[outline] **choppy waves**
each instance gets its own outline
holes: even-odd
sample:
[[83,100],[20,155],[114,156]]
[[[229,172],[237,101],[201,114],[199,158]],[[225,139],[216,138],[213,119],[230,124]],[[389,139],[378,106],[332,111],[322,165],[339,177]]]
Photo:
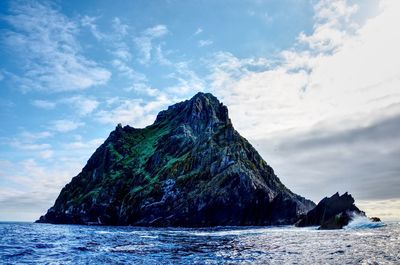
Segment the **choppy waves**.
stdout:
[[400,258],[398,248],[400,244],[400,223],[389,223],[385,226],[381,223],[374,223],[366,219],[357,217],[344,230],[326,231],[320,231],[315,228],[275,227],[222,227],[203,229],[158,228],[82,226],[21,223],[0,223],[0,264],[162,264],[324,264],[400,264]]

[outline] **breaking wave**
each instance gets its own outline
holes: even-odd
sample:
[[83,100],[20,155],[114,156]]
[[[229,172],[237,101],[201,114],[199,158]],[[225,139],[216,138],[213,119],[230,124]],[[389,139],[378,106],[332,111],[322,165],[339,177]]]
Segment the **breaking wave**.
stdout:
[[355,215],[352,220],[345,228],[346,229],[360,229],[377,228],[381,227],[386,226],[386,224],[380,221],[379,222],[375,222],[371,221],[368,217],[360,215]]

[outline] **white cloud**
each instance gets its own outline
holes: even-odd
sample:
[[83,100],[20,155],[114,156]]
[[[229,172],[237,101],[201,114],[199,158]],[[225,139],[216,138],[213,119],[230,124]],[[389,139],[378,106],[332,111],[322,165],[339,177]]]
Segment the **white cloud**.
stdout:
[[119,36],[123,37],[127,35],[128,34],[129,26],[126,24],[122,23],[122,22],[119,17],[115,17],[113,20],[112,25],[114,30]]
[[[221,96],[229,106],[233,119],[240,121],[239,130],[251,138],[267,137],[270,133],[279,134],[292,129],[307,130],[322,122],[329,123],[331,127],[340,126],[357,126],[362,122],[371,122],[371,117],[386,116],[383,112],[388,111],[388,106],[398,103],[400,99],[398,88],[400,84],[400,54],[397,47],[400,47],[400,33],[395,26],[400,22],[396,13],[400,10],[398,1],[385,1],[380,14],[367,20],[364,24],[357,27],[351,19],[358,7],[352,6],[344,6],[345,1],[323,1],[315,6],[317,23],[314,32],[308,36],[302,34],[299,43],[307,42],[308,48],[295,48],[281,52],[282,60],[276,64],[253,70],[252,66],[244,64],[243,60],[223,53],[216,55],[211,67],[211,82],[216,94]],[[343,125],[343,120],[355,119],[359,122],[348,122]],[[390,111],[396,113],[400,112],[393,107]]]
[[11,143],[11,145],[14,147],[19,149],[24,150],[34,151],[47,149],[51,147],[51,145],[49,144],[41,143],[43,144],[29,143],[21,142],[17,140],[16,140]]
[[43,159],[48,159],[52,157],[54,153],[53,150],[49,149],[45,150],[44,150],[40,152],[39,153],[40,157]]
[[200,28],[196,28],[198,29],[192,34],[194,35],[198,35],[202,33],[203,31],[203,29],[199,27]]
[[149,125],[153,123],[158,112],[161,108],[165,107],[172,102],[165,94],[161,93],[154,100],[146,102],[140,99],[117,99],[113,100],[112,105],[106,110],[104,109],[96,113],[96,118],[100,123],[109,124],[115,125],[119,123],[126,124],[136,127],[143,127]]
[[4,20],[8,22],[12,29],[5,31],[3,40],[4,44],[14,50],[21,63],[20,66],[24,73],[20,76],[14,74],[13,77],[23,91],[35,90],[52,91],[54,92],[86,89],[90,87],[107,83],[111,75],[109,71],[88,59],[82,53],[79,44],[75,36],[79,30],[78,24],[51,7],[51,4],[41,4],[37,2],[30,2],[25,4],[17,3],[11,4],[11,11],[12,15],[4,16]]
[[56,107],[56,103],[51,101],[45,100],[34,100],[31,102],[33,106],[44,109],[48,110],[53,109]]
[[149,28],[145,30],[144,29],[143,35],[146,36],[147,36],[152,39],[157,38],[159,38],[167,34],[168,32],[168,30],[166,26],[161,24],[153,27]]
[[198,43],[199,47],[201,47],[208,46],[213,44],[213,41],[211,40],[199,40]]
[[66,105],[76,111],[77,115],[81,116],[85,116],[91,113],[98,107],[99,103],[98,101],[92,98],[90,98],[78,95],[79,96],[75,96],[64,98],[59,99],[54,101],[42,100],[33,100],[32,103],[35,107],[41,108],[47,110],[53,109],[58,105],[62,104]]
[[65,98],[60,101],[65,104],[66,104],[76,110],[77,114],[81,116],[85,116],[91,113],[99,106],[99,102],[95,99],[89,98],[82,96],[72,96],[74,97]]
[[83,27],[87,27],[95,38],[98,40],[100,40],[104,38],[104,35],[99,31],[95,22],[97,19],[96,17],[92,17],[85,15],[81,20],[81,24]]
[[62,119],[53,121],[49,124],[51,124],[50,130],[51,129],[55,131],[64,133],[65,132],[69,132],[74,130],[84,125],[84,123],[80,122],[76,122],[71,120]]
[[136,71],[132,68],[127,65],[124,61],[118,59],[114,59],[112,62],[113,67],[115,67],[120,73],[128,78],[132,81],[139,82],[143,82],[147,81],[147,79],[145,75],[140,73]]
[[36,132],[36,133],[24,131],[24,132],[21,133],[20,136],[21,139],[24,139],[25,142],[33,142],[39,140],[48,138],[53,136],[53,134],[52,133],[48,131]]
[[164,25],[157,25],[155,26],[147,29],[142,32],[140,36],[134,39],[134,41],[141,55],[139,62],[143,64],[147,64],[149,63],[151,59],[151,55],[153,48],[153,41],[164,36],[168,33],[168,28]]
[[130,61],[132,57],[132,56],[128,48],[126,47],[117,47],[113,52],[114,55],[119,59],[125,61]]
[[82,139],[72,142],[63,145],[66,150],[70,150],[85,149],[94,150],[98,147],[103,143],[105,139],[101,138],[97,138],[89,141],[82,141]]
[[167,77],[176,81],[176,84],[170,87],[167,87],[166,90],[171,93],[181,95],[186,94],[192,91],[203,91],[205,87],[205,81],[197,75],[194,71],[190,69],[187,62],[178,62],[173,64],[174,72],[168,75]]

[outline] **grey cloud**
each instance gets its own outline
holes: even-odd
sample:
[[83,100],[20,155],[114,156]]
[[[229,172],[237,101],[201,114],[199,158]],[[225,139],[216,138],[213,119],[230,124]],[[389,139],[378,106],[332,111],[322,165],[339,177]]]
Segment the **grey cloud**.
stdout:
[[263,156],[272,166],[278,175],[292,190],[312,199],[318,201],[323,197],[332,194],[337,191],[343,192],[348,191],[358,199],[369,200],[400,198],[400,115],[382,120],[366,127],[336,132],[325,130],[320,130],[293,136],[276,139],[265,139],[252,141]]

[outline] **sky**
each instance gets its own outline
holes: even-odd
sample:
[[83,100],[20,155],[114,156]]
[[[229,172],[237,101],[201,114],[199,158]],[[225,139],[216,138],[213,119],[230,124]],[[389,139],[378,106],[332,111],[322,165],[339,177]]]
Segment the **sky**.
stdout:
[[286,186],[295,192],[316,202],[337,192],[349,192],[355,197],[357,205],[371,216],[378,216],[385,220],[400,220],[400,29],[400,0],[327,0],[317,1],[293,0],[159,1],[31,1],[0,1],[0,168],[0,221],[34,221],[52,206],[62,187],[78,174],[96,148],[103,142],[118,123],[139,128],[152,124],[158,112],[177,102],[190,98],[199,91],[212,93],[228,106],[230,116],[236,130],[251,142]]

